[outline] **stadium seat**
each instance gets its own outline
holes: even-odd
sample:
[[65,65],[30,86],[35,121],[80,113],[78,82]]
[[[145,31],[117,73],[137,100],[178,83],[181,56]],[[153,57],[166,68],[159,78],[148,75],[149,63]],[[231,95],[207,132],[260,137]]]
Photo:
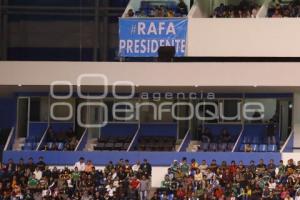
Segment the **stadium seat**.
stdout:
[[252,144],[252,151],[255,152],[259,151],[259,148],[257,144]]
[[273,145],[268,145],[267,151],[270,152],[275,152],[279,149],[277,149],[277,145],[271,144]]
[[267,145],[265,144],[260,144],[259,147],[259,151],[262,152],[266,152],[267,150]]

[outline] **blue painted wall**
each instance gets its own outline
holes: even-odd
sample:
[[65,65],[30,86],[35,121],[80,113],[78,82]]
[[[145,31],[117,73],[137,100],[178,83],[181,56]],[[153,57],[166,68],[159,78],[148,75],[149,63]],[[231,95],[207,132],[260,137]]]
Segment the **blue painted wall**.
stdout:
[[138,128],[138,124],[134,124],[118,123],[110,123],[101,129],[101,137],[107,138],[108,137],[120,137],[131,136],[133,137],[136,132]]
[[16,102],[16,98],[12,97],[8,98],[0,98],[0,128],[7,128],[14,127],[16,123],[16,107],[17,103]]
[[3,155],[3,161],[6,162],[12,157],[16,162],[21,158],[26,160],[31,156],[36,162],[41,155],[45,158],[45,162],[50,165],[74,165],[77,160],[81,157],[92,160],[95,165],[104,165],[111,161],[116,162],[120,159],[128,159],[133,163],[139,160],[141,161],[146,158],[154,166],[170,166],[173,160],[181,160],[184,156],[190,161],[191,159],[195,159],[199,162],[204,159],[210,163],[212,159],[216,159],[219,164],[223,161],[232,162],[230,161],[234,160],[238,162],[242,160],[245,164],[249,164],[250,161],[253,160],[257,163],[260,159],[264,159],[267,163],[270,159],[274,159],[277,164],[281,158],[281,153],[213,153],[208,153],[174,152],[85,152],[81,151],[75,152],[69,152],[31,151],[24,151],[20,152],[14,151],[6,151]]
[[151,123],[147,124],[141,124],[140,133],[141,133],[140,136],[171,136],[176,137],[177,135],[177,123],[161,123],[163,124],[155,123]]

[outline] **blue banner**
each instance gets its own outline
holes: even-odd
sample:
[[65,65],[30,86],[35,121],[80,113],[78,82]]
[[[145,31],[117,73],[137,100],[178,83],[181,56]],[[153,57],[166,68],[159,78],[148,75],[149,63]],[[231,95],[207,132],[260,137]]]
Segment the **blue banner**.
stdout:
[[185,56],[186,44],[187,30],[187,26],[188,20],[185,18],[120,18],[119,23],[119,35],[120,39],[119,44],[119,53],[121,57],[158,57],[158,50],[160,46],[174,46],[176,51],[176,57]]

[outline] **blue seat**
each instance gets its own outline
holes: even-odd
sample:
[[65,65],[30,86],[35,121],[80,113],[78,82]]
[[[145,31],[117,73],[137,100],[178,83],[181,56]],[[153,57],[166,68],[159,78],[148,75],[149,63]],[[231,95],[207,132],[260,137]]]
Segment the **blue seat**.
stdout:
[[61,151],[64,149],[64,143],[57,143],[58,150]]
[[211,143],[209,146],[209,150],[212,151],[217,151],[217,144],[215,143]]
[[201,149],[205,151],[208,151],[209,147],[209,143],[202,143],[202,148]]
[[245,150],[245,144],[241,144],[239,150],[240,152],[244,152]]
[[27,151],[32,150],[33,150],[33,144],[29,142],[27,143],[25,143],[22,149],[26,151],[27,149]]
[[271,144],[273,145],[268,145],[268,147],[267,151],[270,152],[274,152],[278,151],[277,146],[278,145]]
[[53,145],[53,144],[54,143],[51,142],[47,143],[47,145],[48,149],[52,149]]
[[263,144],[259,145],[259,151],[262,152],[266,152],[268,147],[267,146],[266,144]]
[[225,143],[222,143],[218,144],[218,150],[221,151],[226,151],[227,149],[227,144]]
[[252,148],[253,152],[256,152],[260,149],[258,149],[258,145],[256,144],[252,144]]

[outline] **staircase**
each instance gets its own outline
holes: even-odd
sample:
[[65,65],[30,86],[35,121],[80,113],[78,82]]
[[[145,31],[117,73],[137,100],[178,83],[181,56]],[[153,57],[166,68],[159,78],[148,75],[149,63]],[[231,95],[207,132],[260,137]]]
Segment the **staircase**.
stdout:
[[21,151],[23,146],[24,146],[25,142],[26,142],[26,138],[24,137],[20,137],[22,138],[16,138],[13,145],[13,150],[17,151]]
[[198,148],[198,146],[202,143],[199,141],[192,140],[189,144],[188,149],[187,147],[187,152],[197,152]]
[[84,149],[84,151],[94,151],[94,146],[96,146],[98,138],[97,140],[97,138],[93,138],[93,139],[88,140]]

